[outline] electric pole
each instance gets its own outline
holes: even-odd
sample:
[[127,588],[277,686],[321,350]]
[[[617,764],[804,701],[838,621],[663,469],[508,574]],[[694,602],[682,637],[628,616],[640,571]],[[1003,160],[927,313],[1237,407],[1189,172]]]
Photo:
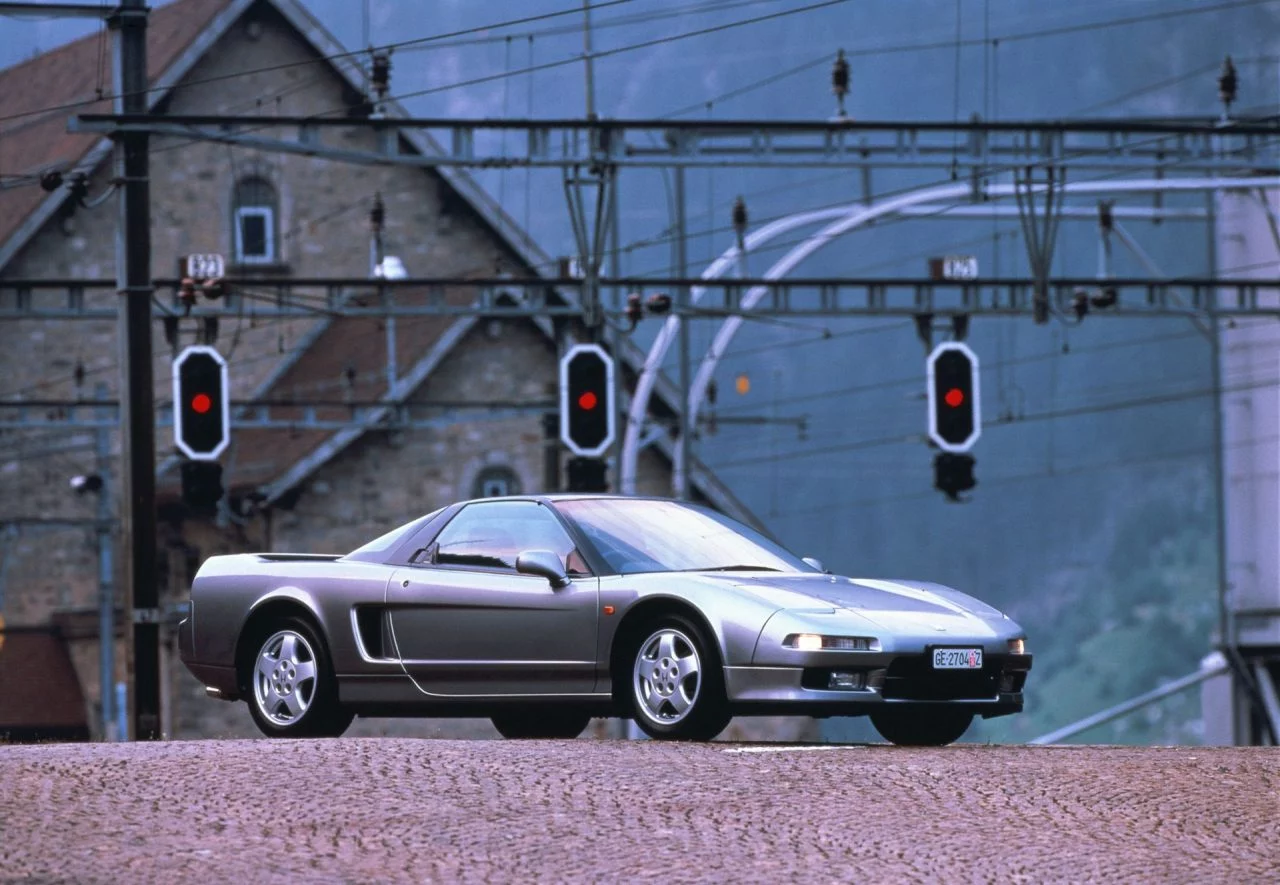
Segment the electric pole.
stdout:
[[[97,504],[97,532],[99,560],[99,649],[102,737],[105,741],[121,740],[123,736],[115,734],[116,713],[113,702],[115,687],[114,641],[115,637],[115,599],[112,528],[111,524],[113,487],[110,471],[110,435],[106,426],[95,430],[97,463],[97,472],[101,480]],[[108,392],[105,384],[99,384],[95,392],[95,399],[100,402],[107,398]]]
[[[155,740],[160,738],[160,626],[156,569],[155,456],[151,313],[152,292],[149,193],[148,132],[121,132],[115,136],[116,177],[122,182],[116,256],[118,293],[121,297],[118,324],[121,375],[120,390],[122,414],[121,528],[125,585],[129,588],[129,668],[133,684],[132,713],[134,740]],[[123,0],[108,22],[115,33],[114,111],[118,114],[145,115],[149,111],[146,50],[148,10],[144,0]]]

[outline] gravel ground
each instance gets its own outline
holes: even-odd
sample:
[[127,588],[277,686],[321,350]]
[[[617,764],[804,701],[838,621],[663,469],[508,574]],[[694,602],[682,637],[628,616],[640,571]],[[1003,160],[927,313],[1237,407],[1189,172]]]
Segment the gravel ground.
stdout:
[[926,751],[877,745],[685,744],[589,740],[511,742],[350,738],[326,741],[225,741],[0,747],[0,882],[600,882],[650,880],[666,882],[763,882],[1280,882],[1280,751],[1260,748],[1167,748],[959,746]]

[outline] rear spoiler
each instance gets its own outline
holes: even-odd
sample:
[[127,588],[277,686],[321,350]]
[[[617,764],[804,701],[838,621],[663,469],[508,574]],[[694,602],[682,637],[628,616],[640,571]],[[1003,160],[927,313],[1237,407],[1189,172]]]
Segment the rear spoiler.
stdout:
[[342,554],[279,553],[257,553],[258,560],[264,562],[304,562],[308,561],[321,562],[331,562],[342,558]]

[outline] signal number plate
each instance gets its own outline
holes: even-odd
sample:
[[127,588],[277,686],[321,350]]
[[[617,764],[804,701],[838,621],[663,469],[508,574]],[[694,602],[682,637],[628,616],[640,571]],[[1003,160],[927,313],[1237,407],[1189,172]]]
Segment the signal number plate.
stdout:
[[981,669],[983,665],[983,650],[979,648],[937,648],[932,651],[932,668],[937,669],[964,669],[968,670]]

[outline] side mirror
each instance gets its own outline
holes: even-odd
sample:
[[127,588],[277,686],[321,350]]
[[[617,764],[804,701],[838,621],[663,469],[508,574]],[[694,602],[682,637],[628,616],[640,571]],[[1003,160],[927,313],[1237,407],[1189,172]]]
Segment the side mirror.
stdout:
[[553,587],[560,588],[569,585],[569,578],[560,557],[551,551],[534,549],[521,552],[516,559],[516,569],[518,573],[544,577],[549,580]]
[[821,560],[813,557],[803,557],[802,561],[819,571],[823,573],[828,573]]

